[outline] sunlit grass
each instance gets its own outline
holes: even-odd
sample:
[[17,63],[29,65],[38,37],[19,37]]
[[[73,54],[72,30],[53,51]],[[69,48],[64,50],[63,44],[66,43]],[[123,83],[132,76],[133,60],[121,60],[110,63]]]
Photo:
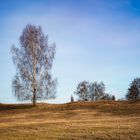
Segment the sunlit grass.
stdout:
[[17,140],[33,140],[48,139],[52,140],[71,139],[79,140],[92,139],[90,140],[99,139],[112,139],[112,140],[116,139],[121,140],[119,139],[125,140],[140,139],[140,102],[129,102],[121,101],[123,102],[105,101],[95,102],[95,103],[91,102],[77,103],[78,102],[72,103],[59,105],[43,104],[38,104],[37,107],[33,108],[29,105],[1,105],[0,116],[0,139],[4,140],[8,139]]

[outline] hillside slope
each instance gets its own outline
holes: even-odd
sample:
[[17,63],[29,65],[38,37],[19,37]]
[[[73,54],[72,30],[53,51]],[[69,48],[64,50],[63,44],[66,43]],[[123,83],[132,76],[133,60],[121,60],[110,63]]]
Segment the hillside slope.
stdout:
[[96,102],[77,102],[64,104],[60,104],[56,105],[43,103],[39,104],[35,107],[33,107],[29,104],[17,104],[19,105],[13,104],[0,104],[0,139],[3,140],[33,140],[48,139],[52,140],[63,139],[69,140],[68,139],[83,140],[87,139],[91,140],[98,139],[106,139],[106,140],[110,139],[115,140],[113,139],[123,140],[140,139],[140,101],[135,102],[119,101],[100,101]]

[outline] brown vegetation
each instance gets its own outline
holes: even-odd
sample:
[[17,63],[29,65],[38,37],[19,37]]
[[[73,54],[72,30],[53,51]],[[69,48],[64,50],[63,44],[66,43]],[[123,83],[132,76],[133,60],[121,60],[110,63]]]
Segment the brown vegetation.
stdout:
[[64,139],[68,140],[70,139],[81,140],[87,139],[92,140],[97,139],[106,140],[110,139],[115,140],[113,139],[123,140],[140,139],[140,132],[139,134],[140,126],[140,101],[135,102],[121,101],[99,101],[97,102],[76,102],[56,105],[43,103],[39,104],[35,107],[29,104],[23,104],[19,105],[13,104],[14,105],[8,104],[0,104],[0,139],[5,140],[9,139],[16,140],[38,140],[42,139],[46,140],[50,139],[53,140],[57,139],[59,140]]

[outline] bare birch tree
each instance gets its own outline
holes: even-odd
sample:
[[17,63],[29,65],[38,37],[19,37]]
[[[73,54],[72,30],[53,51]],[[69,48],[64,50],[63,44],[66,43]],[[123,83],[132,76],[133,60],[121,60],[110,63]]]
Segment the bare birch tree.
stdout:
[[23,31],[21,36],[20,37],[19,42],[20,40],[20,46],[15,48],[14,44],[11,49],[13,61],[16,67],[16,73],[12,81],[12,87],[15,95],[19,101],[27,100],[31,100],[34,106],[36,105],[36,101],[39,100],[46,99],[55,98],[56,92],[56,87],[57,81],[55,78],[53,81],[51,74],[51,70],[55,54],[55,44],[53,44],[49,45],[48,41],[48,37],[44,34],[41,27],[37,27],[33,25],[27,25]]

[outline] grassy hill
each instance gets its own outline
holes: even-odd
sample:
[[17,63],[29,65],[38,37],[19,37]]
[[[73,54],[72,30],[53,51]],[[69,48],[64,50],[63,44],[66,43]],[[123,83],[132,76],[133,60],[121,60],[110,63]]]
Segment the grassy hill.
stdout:
[[96,102],[77,102],[64,104],[60,104],[56,105],[43,103],[39,104],[35,107],[33,107],[29,104],[0,104],[0,140],[47,140],[72,140],[70,139],[77,140],[83,140],[87,139],[92,140],[96,139],[101,140],[108,139],[117,140],[131,140],[140,139],[140,101],[135,102],[121,101],[100,101]]

